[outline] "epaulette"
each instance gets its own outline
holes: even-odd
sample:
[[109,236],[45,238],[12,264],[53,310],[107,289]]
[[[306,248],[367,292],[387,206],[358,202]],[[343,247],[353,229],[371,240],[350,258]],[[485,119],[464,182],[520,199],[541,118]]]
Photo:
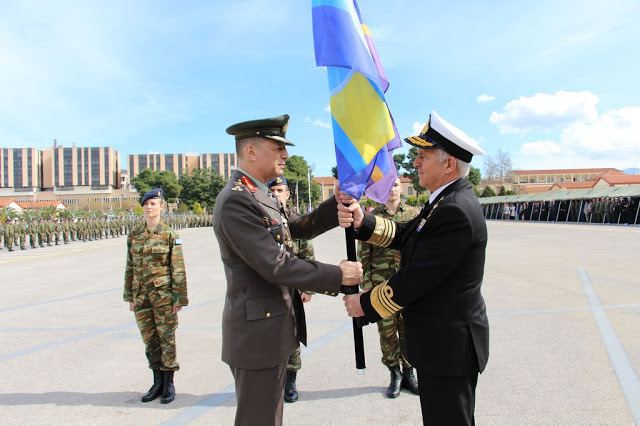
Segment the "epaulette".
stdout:
[[242,179],[237,179],[234,185],[231,189],[234,191],[240,191],[240,192],[244,190],[244,186],[241,180]]

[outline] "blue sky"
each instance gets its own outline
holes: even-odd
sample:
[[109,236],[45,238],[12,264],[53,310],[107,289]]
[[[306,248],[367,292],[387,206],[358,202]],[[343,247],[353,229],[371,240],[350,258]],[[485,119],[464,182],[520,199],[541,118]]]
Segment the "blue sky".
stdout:
[[[45,147],[55,139],[64,146],[112,146],[124,155],[146,153],[233,152],[234,142],[224,129],[235,122],[289,113],[292,117],[287,136],[297,145],[289,151],[316,165],[315,176],[327,176],[335,162],[330,121],[327,79],[324,70],[315,66],[311,21],[311,0],[161,1],[13,1],[0,2],[0,147]],[[360,5],[391,83],[386,97],[402,138],[417,133],[433,110],[468,133],[492,156],[500,149],[509,151],[514,168],[640,167],[640,1],[542,0],[534,2],[437,0],[360,0]],[[483,169],[483,157],[476,157],[472,164]]]

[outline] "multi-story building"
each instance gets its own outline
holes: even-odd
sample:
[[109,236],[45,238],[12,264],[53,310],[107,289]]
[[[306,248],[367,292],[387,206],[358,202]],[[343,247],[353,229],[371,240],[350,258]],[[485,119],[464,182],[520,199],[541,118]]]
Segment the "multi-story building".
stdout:
[[116,189],[120,187],[120,154],[111,147],[74,147],[61,147],[55,146],[42,151],[42,188],[46,190],[51,189],[62,190],[73,190],[79,187],[87,187],[93,189]]
[[41,163],[41,153],[38,149],[32,148],[0,148],[0,188],[11,188],[18,192],[33,192],[42,186]]
[[130,180],[137,176],[140,172],[146,168],[156,171],[172,171],[178,178],[184,173],[190,174],[196,169],[212,168],[222,175],[225,179],[229,179],[232,173],[237,167],[237,157],[236,153],[203,154],[192,153],[180,154],[170,154],[151,153],[147,154],[133,154],[128,156],[128,174]]

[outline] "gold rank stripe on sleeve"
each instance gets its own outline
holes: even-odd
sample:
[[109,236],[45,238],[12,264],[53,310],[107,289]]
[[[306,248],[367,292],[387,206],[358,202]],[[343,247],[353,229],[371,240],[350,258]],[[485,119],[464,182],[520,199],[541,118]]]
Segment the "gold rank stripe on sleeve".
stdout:
[[386,281],[385,283],[374,287],[370,295],[370,301],[372,306],[383,319],[391,316],[403,308],[392,300],[393,294],[393,290]]
[[370,238],[365,242],[378,246],[387,247],[391,244],[394,239],[396,232],[396,224],[392,221],[376,216],[375,218],[376,222],[375,227],[373,233]]

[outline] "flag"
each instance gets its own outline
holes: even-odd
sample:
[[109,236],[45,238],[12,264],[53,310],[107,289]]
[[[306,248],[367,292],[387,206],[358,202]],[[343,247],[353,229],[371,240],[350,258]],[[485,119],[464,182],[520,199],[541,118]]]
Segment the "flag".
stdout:
[[312,10],[315,53],[317,66],[326,66],[328,74],[332,123],[340,188],[358,200],[364,194],[379,202],[386,202],[397,175],[392,151],[401,146],[401,140],[386,102],[384,94],[390,85],[380,61],[368,28],[362,16],[356,0],[313,0]]

